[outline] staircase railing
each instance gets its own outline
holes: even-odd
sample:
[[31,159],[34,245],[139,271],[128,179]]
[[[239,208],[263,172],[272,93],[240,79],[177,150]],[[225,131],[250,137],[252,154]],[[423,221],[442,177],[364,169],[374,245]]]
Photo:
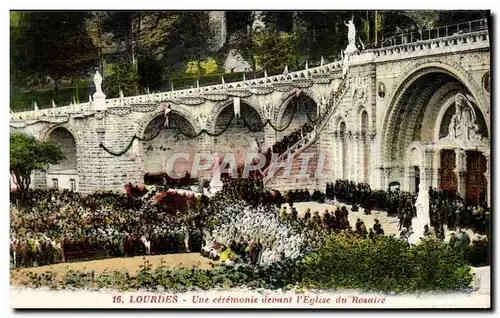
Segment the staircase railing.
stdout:
[[[296,156],[315,142],[320,133],[324,128],[342,100],[348,89],[349,77],[347,72],[342,82],[336,91],[332,91],[327,102],[326,113],[318,119],[316,125],[312,131],[305,135],[299,140],[291,146],[277,158],[276,162],[283,162],[289,155]],[[275,167],[275,163],[271,163],[267,168],[262,171],[263,179],[263,183],[265,184],[273,178],[276,172],[277,172],[283,167]],[[270,174],[271,170],[275,173]]]

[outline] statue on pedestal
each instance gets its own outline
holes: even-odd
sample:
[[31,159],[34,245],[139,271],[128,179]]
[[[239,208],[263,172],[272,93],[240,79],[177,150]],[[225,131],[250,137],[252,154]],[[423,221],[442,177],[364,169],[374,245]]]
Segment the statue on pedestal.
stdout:
[[413,233],[409,237],[408,241],[411,245],[421,241],[419,240],[427,234],[425,230],[430,224],[430,219],[429,212],[430,208],[428,188],[424,183],[419,183],[419,192],[415,203],[416,213],[416,218],[412,220],[412,229]]
[[213,153],[213,160],[214,160],[212,169],[213,173],[213,175],[212,179],[210,183],[210,188],[212,193],[216,193],[222,189],[223,184],[221,181],[221,176],[220,167],[221,159],[217,153]]
[[355,44],[355,36],[356,34],[355,25],[353,21],[353,16],[346,25],[345,21],[344,23],[348,28],[348,45],[346,49],[345,50],[345,54],[348,55],[353,53],[357,51],[357,48]]
[[94,82],[96,90],[96,94],[104,94],[101,87],[102,83],[102,77],[99,71],[96,71],[96,73],[94,77]]

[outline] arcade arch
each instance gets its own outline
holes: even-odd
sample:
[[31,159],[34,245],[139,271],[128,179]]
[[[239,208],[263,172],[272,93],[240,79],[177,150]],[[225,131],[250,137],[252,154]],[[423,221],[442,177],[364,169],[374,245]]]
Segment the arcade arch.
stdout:
[[[454,191],[466,199],[477,203],[485,197],[484,193],[479,193],[488,187],[489,181],[484,176],[486,172],[485,163],[489,154],[488,128],[487,117],[478,105],[470,88],[449,70],[433,66],[417,70],[402,82],[388,108],[382,129],[382,156],[384,173],[383,182],[386,188],[390,182],[401,182],[405,191],[414,191],[419,187],[415,183],[420,181],[439,190]],[[454,131],[453,125],[462,127],[463,135],[455,136],[450,130]],[[464,135],[470,136],[482,136],[471,138]]]

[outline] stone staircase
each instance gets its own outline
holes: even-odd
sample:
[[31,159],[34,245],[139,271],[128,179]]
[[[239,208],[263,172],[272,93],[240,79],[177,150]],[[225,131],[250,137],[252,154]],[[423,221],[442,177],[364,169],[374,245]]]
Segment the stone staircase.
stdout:
[[[313,147],[316,143],[318,137],[327,124],[348,90],[349,88],[349,72],[347,72],[337,90],[331,92],[327,102],[326,112],[320,116],[318,121],[314,129],[290,147],[278,157],[276,162],[281,163],[287,162],[289,156],[292,156],[292,167],[290,176],[284,178],[276,179],[277,173],[283,170],[283,167],[276,167],[273,162],[269,167],[262,171],[264,185],[280,190],[287,190],[295,187],[299,181],[302,187],[308,187],[311,189],[315,187],[314,180],[296,177],[300,172],[302,160],[296,160],[300,153],[312,153],[312,157],[309,161],[307,172],[309,176],[315,172],[318,158],[316,149]],[[277,181],[271,183],[271,179]]]

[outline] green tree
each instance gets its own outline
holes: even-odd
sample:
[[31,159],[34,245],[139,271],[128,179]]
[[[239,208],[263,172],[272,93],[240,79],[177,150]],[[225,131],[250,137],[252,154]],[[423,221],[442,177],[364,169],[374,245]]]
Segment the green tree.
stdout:
[[281,72],[287,66],[292,69],[297,67],[301,56],[297,52],[296,46],[297,42],[297,38],[294,33],[278,32],[274,27],[270,27],[254,35],[253,40],[253,49],[256,65],[262,69],[274,74]]
[[137,95],[139,93],[138,88],[138,82],[139,78],[133,67],[130,63],[124,62],[120,62],[122,63],[115,64],[111,66],[111,74],[104,79],[104,89],[108,97],[117,97],[119,94],[120,88],[125,96]]
[[47,168],[49,164],[57,164],[66,159],[59,147],[51,143],[40,141],[34,137],[19,133],[12,133],[10,136],[10,171],[16,178],[18,187],[23,197],[26,198],[28,193],[31,182],[31,174],[35,171],[43,171]]
[[87,74],[93,67],[97,66],[98,52],[88,35],[85,25],[86,12],[57,12],[41,11],[39,12],[23,12],[19,14],[17,26],[11,28],[11,58],[19,74],[22,74],[24,79],[33,80],[40,86],[46,77],[52,78],[55,82],[57,87],[62,79],[78,79]]

